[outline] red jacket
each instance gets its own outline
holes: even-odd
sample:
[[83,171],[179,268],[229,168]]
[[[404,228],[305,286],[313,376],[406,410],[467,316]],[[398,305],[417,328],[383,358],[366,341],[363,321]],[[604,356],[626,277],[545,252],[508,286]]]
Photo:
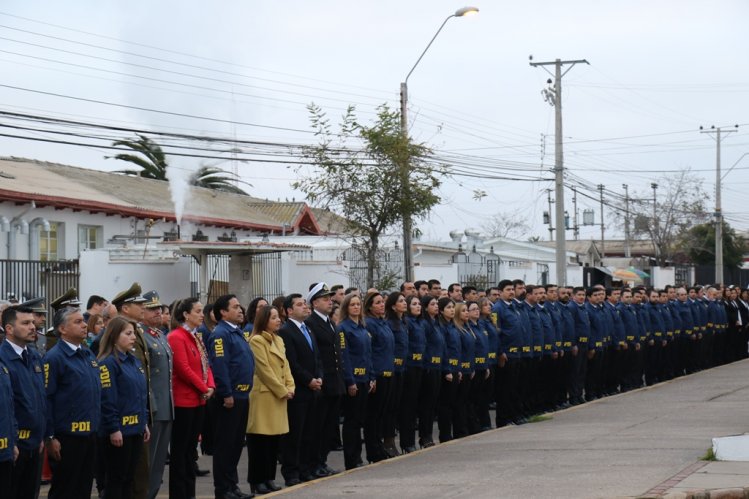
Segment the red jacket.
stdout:
[[[167,338],[173,353],[173,394],[175,407],[197,407],[207,404],[201,396],[211,388],[216,388],[205,351],[202,352],[203,360],[201,360],[201,351],[202,345],[198,345],[198,339],[191,333],[182,327],[178,327],[169,333]],[[207,369],[207,381],[204,383],[203,366]]]

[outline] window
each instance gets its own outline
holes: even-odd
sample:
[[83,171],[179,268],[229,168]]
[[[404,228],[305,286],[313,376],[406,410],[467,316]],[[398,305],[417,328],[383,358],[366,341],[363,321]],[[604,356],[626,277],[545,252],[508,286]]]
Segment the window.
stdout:
[[78,225],[78,241],[79,253],[88,250],[93,250],[103,247],[102,226],[96,226]]
[[56,222],[49,222],[49,231],[45,231],[42,226],[39,226],[39,259],[43,261],[52,261],[59,260],[61,257],[62,244],[61,240],[63,228],[63,224]]

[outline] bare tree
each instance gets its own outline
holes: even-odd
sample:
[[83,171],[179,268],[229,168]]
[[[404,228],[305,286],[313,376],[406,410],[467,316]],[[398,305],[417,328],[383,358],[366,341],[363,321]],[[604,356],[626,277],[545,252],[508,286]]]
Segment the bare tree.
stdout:
[[681,236],[694,226],[707,222],[709,217],[705,204],[709,197],[702,187],[704,180],[695,175],[688,168],[658,179],[654,197],[653,191],[636,193],[631,206],[631,214],[634,225],[633,237],[643,239],[648,238],[653,242],[657,263],[663,265],[672,260],[678,255],[689,252],[689,248],[682,247],[686,240]]
[[481,228],[485,235],[492,238],[496,237],[516,239],[522,239],[531,229],[528,219],[523,210],[518,210],[511,212],[500,212],[492,216]]

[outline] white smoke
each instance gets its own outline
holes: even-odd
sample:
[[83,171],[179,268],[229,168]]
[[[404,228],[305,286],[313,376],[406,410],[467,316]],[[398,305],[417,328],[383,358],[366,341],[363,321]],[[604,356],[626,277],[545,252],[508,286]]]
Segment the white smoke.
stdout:
[[174,207],[177,225],[181,224],[187,199],[189,194],[192,177],[199,168],[199,165],[188,161],[180,162],[172,157],[170,163],[166,170],[166,176],[168,180],[170,193]]

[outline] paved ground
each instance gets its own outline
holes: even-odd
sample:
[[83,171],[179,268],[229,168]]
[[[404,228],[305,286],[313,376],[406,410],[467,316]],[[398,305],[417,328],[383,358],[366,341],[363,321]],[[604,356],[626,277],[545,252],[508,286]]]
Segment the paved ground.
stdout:
[[[314,498],[353,496],[370,498],[399,496],[411,499],[438,497],[520,497],[587,498],[637,496],[649,492],[682,491],[695,488],[725,488],[749,485],[749,466],[744,463],[709,463],[704,467],[699,461],[711,446],[711,437],[741,434],[749,430],[749,360],[714,369],[648,388],[608,398],[552,414],[548,421],[495,430],[321,480],[284,490],[277,494],[285,497]],[[198,498],[213,498],[211,476],[198,479]],[[334,452],[328,463],[342,470],[342,453]],[[246,476],[246,456],[242,458],[239,471],[240,479]],[[210,458],[201,457],[201,467],[210,468]],[[166,483],[159,497],[167,497]]]

